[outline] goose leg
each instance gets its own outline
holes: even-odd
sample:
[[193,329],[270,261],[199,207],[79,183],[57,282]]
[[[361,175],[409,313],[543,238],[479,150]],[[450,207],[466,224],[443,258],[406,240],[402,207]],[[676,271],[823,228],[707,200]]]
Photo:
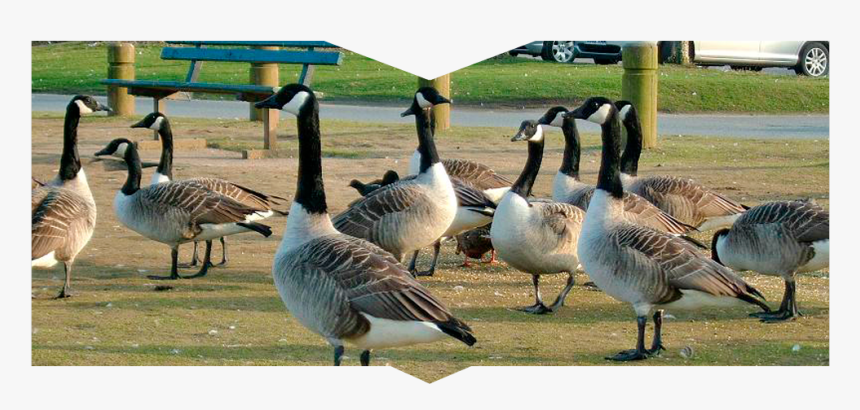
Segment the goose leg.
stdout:
[[516,309],[524,312],[534,314],[543,314],[551,312],[552,310],[545,306],[542,300],[539,288],[539,275],[532,275],[535,292],[535,298],[536,302],[534,305],[520,308]]
[[770,322],[768,323],[792,320],[798,316],[802,316],[797,307],[796,298],[796,283],[793,275],[791,278],[785,280],[785,291],[783,299],[779,309],[775,312],[762,312],[755,315],[764,322]]
[[222,237],[221,236],[220,241],[222,248],[222,261],[216,265],[221,267],[226,266],[228,261],[226,244],[225,239],[226,238]]
[[472,266],[470,265],[469,261],[469,258],[464,252],[464,260],[463,264],[460,265],[460,267],[468,268]]
[[203,259],[200,270],[196,274],[188,276],[182,278],[188,279],[200,277],[204,276],[208,273],[208,269],[214,265],[211,262],[211,251],[214,243],[210,240],[206,240],[206,247]]
[[73,295],[71,291],[70,283],[72,266],[72,262],[70,261],[63,262],[65,274],[65,279],[63,287],[61,291],[54,299],[59,299],[71,297]]
[[341,365],[342,357],[344,353],[344,347],[341,345],[337,346],[335,346],[334,353],[334,366],[339,366]]
[[620,352],[614,356],[606,357],[607,360],[618,361],[629,361],[642,360],[648,358],[648,352],[644,346],[644,338],[647,319],[645,316],[638,316],[637,319],[638,330],[637,341],[637,345],[635,349],[628,350]]
[[366,350],[361,353],[360,360],[362,366],[369,366],[370,362],[370,354],[371,354],[370,350]]
[[550,307],[550,311],[555,311],[561,307],[564,306],[564,302],[569,293],[574,286],[574,274],[569,272],[567,282],[565,287],[562,291],[558,296],[556,300]]
[[649,355],[658,355],[661,350],[666,350],[662,343],[662,336],[661,332],[662,328],[663,314],[664,312],[661,308],[654,312],[653,318],[655,327],[654,328],[654,337],[652,343],[651,349],[647,350]]
[[434,243],[434,253],[430,268],[426,271],[420,272],[416,272],[414,276],[433,276],[435,270],[439,255],[441,247],[441,238]]
[[[414,276],[416,276],[416,268],[417,258],[420,250],[415,250],[408,269],[410,273]],[[402,260],[402,255],[401,258]]]
[[196,266],[199,260],[198,255],[198,242],[194,241],[196,242],[193,242],[193,248],[192,257],[190,262],[186,264],[179,264],[178,267],[183,268],[188,268]]
[[175,280],[180,278],[180,275],[178,273],[178,246],[171,247],[171,257],[172,261],[171,266],[171,272],[170,276],[166,276],[148,275],[147,278],[154,280]]
[[495,251],[493,248],[491,251],[491,256],[490,260],[485,262],[482,259],[481,261],[482,263],[489,264],[495,264],[496,260],[495,255]]

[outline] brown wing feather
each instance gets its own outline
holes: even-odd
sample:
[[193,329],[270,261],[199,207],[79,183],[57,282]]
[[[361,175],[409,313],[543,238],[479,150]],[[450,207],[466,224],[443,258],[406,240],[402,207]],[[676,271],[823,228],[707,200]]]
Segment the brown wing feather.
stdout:
[[70,227],[79,222],[88,218],[90,213],[90,206],[84,198],[72,191],[60,188],[40,187],[32,192],[33,203],[31,233],[31,256],[34,260],[54,251],[63,246],[70,237]]
[[449,159],[442,160],[443,165],[449,175],[471,183],[478,188],[482,190],[487,189],[510,187],[513,182],[498,174],[486,165],[471,161],[459,159]]
[[[417,202],[421,202],[426,197],[426,193],[421,189],[411,184],[395,183],[381,188],[356,201],[347,209],[333,218],[332,223],[337,230],[345,234],[361,238],[367,238],[375,230],[375,226],[385,215],[403,211],[407,209]],[[408,181],[407,178],[400,181]]]
[[739,225],[782,224],[799,242],[811,243],[820,240],[829,239],[829,213],[818,205],[808,201],[777,201],[760,205],[752,208],[739,218],[736,222]]
[[248,216],[258,212],[264,212],[268,210],[260,207],[250,207],[228,197],[212,191],[200,184],[187,181],[177,181],[153,185],[139,191],[141,201],[149,202],[156,207],[169,207],[178,208],[190,214],[191,222],[199,225],[204,223],[219,224],[245,221]]

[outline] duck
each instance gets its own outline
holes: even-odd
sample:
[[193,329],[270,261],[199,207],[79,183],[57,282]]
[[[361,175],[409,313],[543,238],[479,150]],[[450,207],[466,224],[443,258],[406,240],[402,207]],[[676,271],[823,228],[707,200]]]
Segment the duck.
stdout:
[[[455,236],[456,242],[456,247],[455,254],[459,255],[460,253],[464,253],[464,261],[461,267],[470,267],[469,258],[477,259],[484,263],[491,264],[495,263],[495,250],[492,244],[492,240],[490,235],[491,225],[487,225],[467,231]],[[483,257],[488,251],[492,254],[488,261],[484,262]]]
[[[573,205],[552,201],[534,201],[529,199],[533,185],[540,169],[544,147],[544,136],[543,125],[533,120],[522,121],[518,131],[510,141],[528,141],[528,158],[522,172],[509,191],[503,197],[495,212],[490,233],[492,244],[499,258],[515,268],[531,275],[535,294],[535,304],[517,309],[528,313],[541,314],[554,312],[564,305],[565,299],[574,285],[574,275],[579,265],[579,259],[576,251],[581,227],[585,212]],[[542,299],[539,287],[540,275],[567,273],[568,277],[566,285],[552,305],[547,308]]]
[[712,260],[735,270],[751,270],[762,274],[782,277],[785,283],[785,292],[779,309],[774,312],[759,312],[753,315],[766,322],[776,322],[796,319],[801,314],[797,307],[795,275],[799,273],[815,271],[829,267],[829,212],[813,202],[807,200],[775,201],[753,207],[737,219],[730,228],[721,229],[714,233],[712,240]]
[[[276,214],[281,216],[286,215],[286,211],[275,209],[288,201],[284,198],[273,195],[268,195],[235,183],[220,178],[210,177],[198,177],[179,180],[176,182],[187,182],[202,185],[210,190],[233,199],[248,206],[266,209],[252,220],[258,220],[268,218]],[[150,185],[173,181],[173,137],[171,124],[167,116],[159,112],[152,112],[130,127],[154,130],[159,134],[162,146],[161,156],[156,169],[150,180]],[[222,261],[216,265],[211,263],[211,257],[212,241],[206,242],[206,248],[203,262],[200,269],[195,277],[204,277],[212,266],[226,266],[228,260],[225,237],[220,237],[222,248]],[[102,150],[96,153],[97,157],[102,158],[109,155],[123,159],[127,145],[123,140],[117,139],[112,141]],[[196,266],[198,260],[197,253],[197,242],[194,242],[194,249],[191,262],[186,267]]]
[[50,268],[62,261],[64,267],[65,279],[62,289],[56,298],[66,298],[72,296],[71,283],[72,268],[77,255],[87,245],[93,234],[97,217],[97,208],[79,157],[77,131],[81,116],[100,111],[110,112],[111,109],[96,101],[92,96],[78,95],[73,97],[67,106],[64,120],[63,147],[58,175],[47,183],[43,183],[32,177],[31,190],[31,267],[40,268]]
[[[595,186],[581,181],[579,174],[581,143],[580,135],[573,118],[564,116],[569,111],[560,105],[549,109],[538,121],[545,126],[560,127],[565,138],[565,145],[562,162],[553,182],[552,200],[569,203],[587,212],[588,204],[596,188]],[[690,232],[697,231],[695,227],[682,222],[673,217],[638,195],[625,191],[623,198],[624,206],[622,216],[630,222],[650,227],[661,231],[680,236],[702,249],[710,249],[696,239],[685,235]]]
[[356,179],[351,180],[348,186],[353,188],[362,196],[367,196],[372,192],[382,187],[397,181],[400,179],[399,174],[393,170],[386,171],[381,179],[377,179],[367,183],[363,183]]
[[454,220],[458,208],[456,195],[451,181],[440,161],[433,138],[430,121],[430,109],[436,104],[448,104],[448,100],[431,87],[422,87],[415,93],[411,107],[400,115],[405,116],[414,115],[418,132],[419,148],[423,153],[420,171],[414,178],[405,178],[380,188],[359,200],[332,219],[334,227],[342,233],[367,240],[395,255],[398,261],[402,261],[405,255],[434,243],[448,230]]
[[[432,342],[453,338],[471,347],[477,342],[470,327],[454,315],[401,265],[396,256],[373,243],[338,231],[328,213],[322,168],[318,102],[312,90],[305,85],[291,84],[283,87],[274,95],[256,104],[257,108],[281,109],[297,117],[299,148],[297,187],[287,221],[286,231],[274,257],[272,272],[274,283],[286,308],[303,326],[324,338],[334,349],[334,366],[341,365],[346,344],[362,349],[360,365],[369,366],[372,350]],[[423,165],[425,174],[430,167],[443,171],[436,160]],[[429,148],[431,159],[436,151]]]
[[[712,306],[722,307],[751,304],[769,310],[762,294],[731,270],[700,253],[688,242],[675,236],[644,226],[633,224],[622,217],[624,188],[621,181],[620,156],[621,125],[618,111],[612,101],[602,97],[590,97],[582,106],[566,114],[576,119],[591,121],[601,126],[602,154],[597,186],[589,204],[578,245],[578,253],[585,271],[598,287],[613,298],[631,304],[637,316],[637,341],[635,349],[626,350],[606,359],[616,361],[627,361],[647,359],[665,349],[662,342],[663,309],[695,309]],[[650,350],[645,348],[645,330],[648,316],[653,310],[654,334]]]
[[694,180],[672,176],[654,176],[642,177],[638,176],[638,163],[642,148],[642,137],[641,126],[636,109],[629,101],[619,101],[615,104],[628,135],[626,147],[621,158],[621,179],[625,190],[641,196],[668,214],[685,223],[694,226],[702,232],[729,226],[746,211],[749,207],[707,188]]
[[117,218],[124,226],[152,240],[168,245],[171,249],[171,271],[169,276],[149,275],[150,280],[164,280],[186,279],[202,276],[205,272],[181,277],[178,272],[178,248],[181,244],[197,241],[210,241],[224,236],[248,232],[256,232],[266,237],[272,234],[271,228],[267,225],[256,222],[270,211],[262,207],[251,207],[212,190],[201,184],[189,181],[167,181],[141,188],[141,169],[140,158],[136,148],[127,138],[113,139],[112,144],[125,145],[124,156],[128,170],[128,176],[123,186],[117,193],[114,200],[114,211]]

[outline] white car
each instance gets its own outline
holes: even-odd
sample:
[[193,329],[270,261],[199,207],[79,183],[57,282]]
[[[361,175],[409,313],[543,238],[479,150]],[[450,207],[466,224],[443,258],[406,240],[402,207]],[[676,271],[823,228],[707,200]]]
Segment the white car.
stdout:
[[[783,67],[793,69],[797,74],[815,77],[827,76],[829,72],[829,41],[693,41],[690,51],[692,61],[698,65],[728,65],[735,69],[744,69],[758,71],[766,67]],[[661,56],[666,56],[667,47],[671,47],[670,42],[661,42]]]

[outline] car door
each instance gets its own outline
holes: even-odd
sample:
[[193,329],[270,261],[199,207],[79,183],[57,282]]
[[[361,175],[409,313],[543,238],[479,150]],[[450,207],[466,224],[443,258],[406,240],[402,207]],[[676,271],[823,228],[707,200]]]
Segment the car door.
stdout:
[[804,41],[762,41],[760,46],[761,50],[761,59],[766,62],[774,64],[791,66],[797,63],[798,57]]
[[761,42],[757,41],[695,41],[695,61],[706,63],[722,63],[726,64],[735,63],[754,63],[759,61],[759,51]]

